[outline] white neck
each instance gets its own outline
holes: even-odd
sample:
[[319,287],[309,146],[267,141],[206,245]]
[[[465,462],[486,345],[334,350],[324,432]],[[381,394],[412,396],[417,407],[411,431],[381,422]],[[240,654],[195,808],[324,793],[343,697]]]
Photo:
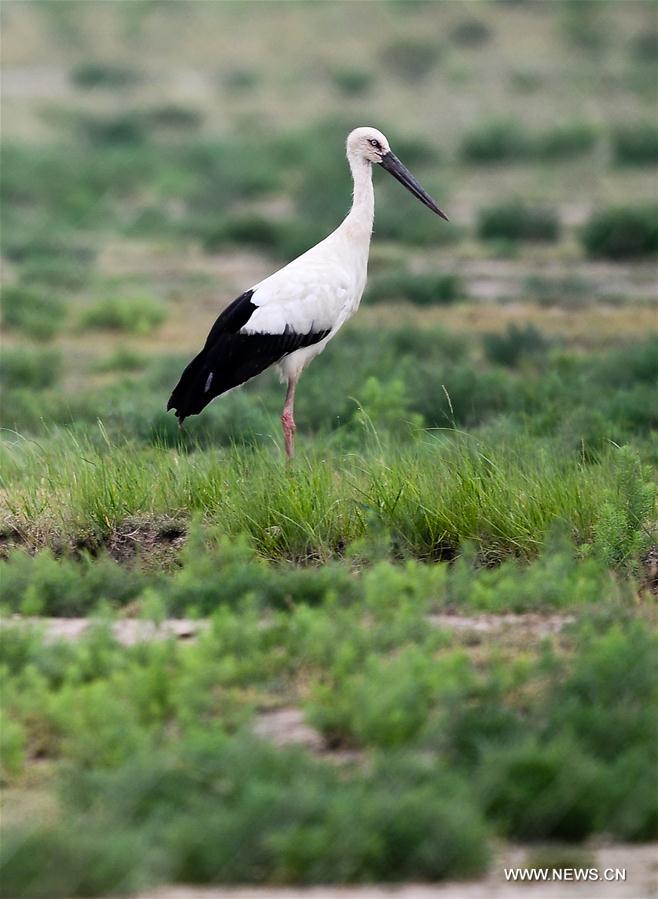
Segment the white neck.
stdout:
[[374,193],[372,181],[372,165],[361,157],[348,157],[353,180],[353,201],[351,209],[343,224],[352,238],[362,239],[368,246],[372,232],[374,217]]

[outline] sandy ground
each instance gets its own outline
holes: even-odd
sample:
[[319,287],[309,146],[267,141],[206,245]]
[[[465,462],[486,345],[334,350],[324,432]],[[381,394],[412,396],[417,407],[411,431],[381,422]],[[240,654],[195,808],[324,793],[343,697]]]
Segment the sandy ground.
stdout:
[[[184,619],[170,619],[158,624],[148,620],[126,618],[112,622],[112,632],[119,643],[125,646],[129,646],[142,642],[165,639],[172,637],[182,640],[194,639],[199,632],[207,628],[209,622],[201,620],[195,621]],[[87,630],[95,624],[94,619],[82,618],[38,618],[15,616],[0,621],[0,627],[31,626],[39,629],[47,640],[80,640]]]
[[602,878],[607,869],[626,869],[625,882],[566,882],[511,884],[506,882],[504,872],[505,866],[522,864],[526,854],[522,849],[510,848],[501,854],[488,877],[477,882],[422,885],[409,884],[391,887],[372,886],[364,887],[319,887],[299,889],[287,888],[228,888],[204,889],[184,887],[165,888],[140,894],[136,899],[333,899],[446,899],[559,899],[573,897],[577,899],[653,899],[658,896],[658,844],[639,846],[609,846],[592,853],[594,867]]
[[[527,613],[483,614],[468,616],[451,613],[441,613],[427,616],[433,626],[451,629],[457,632],[487,634],[502,631],[517,631],[526,633],[536,639],[556,633],[574,620],[571,615]],[[192,640],[210,625],[208,619],[167,619],[158,624],[144,619],[124,618],[111,622],[112,632],[120,644],[127,646],[146,641],[163,640],[172,637],[182,640]],[[95,621],[88,618],[39,618],[16,615],[0,620],[0,627],[25,626],[38,627],[49,640],[79,640]]]

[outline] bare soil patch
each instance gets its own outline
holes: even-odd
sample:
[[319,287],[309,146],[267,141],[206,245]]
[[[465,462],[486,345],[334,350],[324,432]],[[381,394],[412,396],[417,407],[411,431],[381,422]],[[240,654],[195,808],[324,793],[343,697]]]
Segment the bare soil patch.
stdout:
[[[557,633],[574,620],[574,616],[561,614],[543,615],[538,613],[518,614],[485,614],[469,616],[451,613],[429,615],[429,622],[438,627],[444,627],[460,633],[497,634],[504,630],[520,632],[536,640]],[[112,632],[119,643],[126,646],[174,637],[183,640],[193,640],[210,625],[208,619],[167,619],[159,623],[143,619],[124,617],[111,623]],[[94,618],[41,618],[15,615],[0,621],[0,627],[23,626],[39,626],[49,640],[79,640],[89,628],[94,626]]]

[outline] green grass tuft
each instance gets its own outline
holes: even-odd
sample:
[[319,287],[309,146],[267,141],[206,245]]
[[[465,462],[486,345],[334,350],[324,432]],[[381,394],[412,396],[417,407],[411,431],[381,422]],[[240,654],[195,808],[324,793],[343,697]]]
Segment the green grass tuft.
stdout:
[[119,331],[141,335],[149,334],[166,320],[166,309],[162,302],[148,297],[140,297],[136,298],[120,297],[96,301],[83,312],[79,323],[83,329],[95,329]]
[[61,330],[65,322],[66,308],[63,302],[58,298],[18,285],[6,288],[2,292],[2,309],[3,323],[10,328],[22,332],[27,336],[39,340],[50,340]]
[[581,240],[588,255],[594,257],[602,257],[614,260],[637,259],[658,255],[658,205],[646,206],[623,206],[611,207],[594,212],[583,229]]
[[538,241],[552,242],[558,240],[560,233],[560,224],[558,214],[555,210],[546,207],[530,206],[519,200],[506,201],[481,209],[478,216],[477,231],[478,237],[483,240]]

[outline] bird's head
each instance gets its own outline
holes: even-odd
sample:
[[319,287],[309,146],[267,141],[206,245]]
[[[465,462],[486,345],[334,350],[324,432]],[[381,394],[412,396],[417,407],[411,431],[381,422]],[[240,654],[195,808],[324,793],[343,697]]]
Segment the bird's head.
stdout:
[[425,205],[442,218],[448,222],[448,218],[410,172],[391,150],[388,140],[383,133],[372,127],[361,127],[354,129],[347,137],[347,156],[350,163],[359,161],[379,165],[391,174]]
[[374,164],[380,164],[384,155],[391,150],[387,139],[383,133],[372,127],[359,127],[352,131],[347,137],[347,153],[348,159],[355,158],[360,158]]

